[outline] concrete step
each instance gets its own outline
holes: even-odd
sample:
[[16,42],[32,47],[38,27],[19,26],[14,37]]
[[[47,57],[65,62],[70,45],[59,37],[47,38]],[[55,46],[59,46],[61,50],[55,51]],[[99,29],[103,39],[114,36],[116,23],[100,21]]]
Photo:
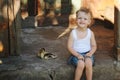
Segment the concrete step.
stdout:
[[[3,62],[4,63],[0,65],[0,80],[73,80],[75,67],[72,66],[67,64],[67,61],[70,55],[66,47],[67,43],[68,34],[63,37],[59,39],[57,39],[58,35],[64,31],[66,29],[63,27],[52,27],[48,26],[50,27],[41,27],[33,29],[24,29],[20,30],[21,32],[21,41],[20,39],[21,45],[21,55],[19,56],[10,56],[6,58],[1,58],[1,59]],[[94,27],[91,29],[95,31],[95,32],[98,45],[98,48],[95,54],[95,65],[93,68],[93,80],[120,80],[120,63],[116,61],[113,55],[114,53],[112,49],[113,45],[113,35],[112,31],[99,26],[100,27]],[[47,51],[57,55],[58,56],[56,59],[44,60],[37,57],[36,55],[41,47],[42,48],[44,47],[46,50]],[[100,31],[102,31],[102,33],[97,33]],[[112,35],[110,35],[106,34],[108,33]]]

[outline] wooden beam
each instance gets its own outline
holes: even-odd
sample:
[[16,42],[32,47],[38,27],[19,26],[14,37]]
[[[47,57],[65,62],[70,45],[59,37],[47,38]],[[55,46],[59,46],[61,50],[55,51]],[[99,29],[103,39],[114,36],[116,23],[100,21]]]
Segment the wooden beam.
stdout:
[[115,48],[116,52],[115,50],[116,54],[116,57],[119,62],[120,60],[120,11],[116,6],[115,8],[115,17],[114,21],[115,19],[114,23],[114,27],[115,39],[115,47],[116,49]]

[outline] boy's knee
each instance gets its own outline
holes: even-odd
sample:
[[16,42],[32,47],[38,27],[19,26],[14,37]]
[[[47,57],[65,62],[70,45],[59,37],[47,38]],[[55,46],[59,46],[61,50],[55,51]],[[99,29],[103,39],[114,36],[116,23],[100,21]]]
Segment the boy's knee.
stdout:
[[86,69],[91,69],[92,67],[92,63],[90,62],[91,63],[86,63],[85,65]]
[[85,65],[84,61],[78,61],[77,67],[78,67],[82,69],[84,69]]
[[91,58],[86,58],[85,61],[85,65],[88,66],[93,64],[93,62]]

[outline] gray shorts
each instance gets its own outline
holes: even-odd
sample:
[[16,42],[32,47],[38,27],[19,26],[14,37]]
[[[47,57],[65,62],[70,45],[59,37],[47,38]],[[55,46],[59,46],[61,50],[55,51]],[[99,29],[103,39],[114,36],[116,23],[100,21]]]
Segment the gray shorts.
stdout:
[[[68,64],[72,64],[76,66],[78,62],[78,58],[74,56],[70,56],[70,58],[68,60]],[[92,57],[89,57],[92,61],[93,66],[94,64],[94,55],[90,56]],[[85,56],[85,54],[89,52],[88,50],[88,52],[80,53],[84,58]]]

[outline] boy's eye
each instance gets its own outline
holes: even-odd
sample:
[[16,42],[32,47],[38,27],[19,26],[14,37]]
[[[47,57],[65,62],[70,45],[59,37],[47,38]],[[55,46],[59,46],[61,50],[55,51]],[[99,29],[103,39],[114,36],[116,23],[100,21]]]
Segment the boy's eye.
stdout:
[[82,19],[80,16],[78,19]]
[[78,17],[80,18],[77,19],[82,19],[87,20],[87,18]]
[[87,18],[84,18],[84,20],[87,20]]

